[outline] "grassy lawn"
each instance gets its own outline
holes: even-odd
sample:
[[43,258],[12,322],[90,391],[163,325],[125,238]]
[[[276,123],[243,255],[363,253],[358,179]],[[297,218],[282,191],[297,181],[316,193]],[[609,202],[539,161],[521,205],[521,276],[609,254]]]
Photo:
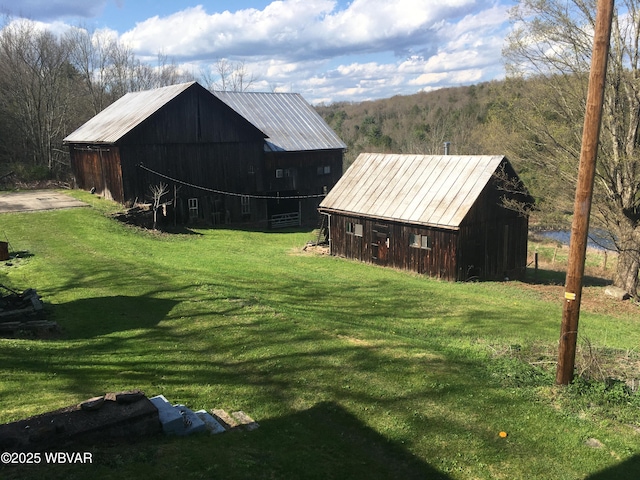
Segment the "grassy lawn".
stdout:
[[[519,283],[445,283],[411,274],[301,251],[312,232],[269,233],[208,228],[181,235],[156,234],[123,225],[105,215],[117,206],[79,192],[72,193],[91,204],[90,208],[0,216],[0,234],[21,257],[0,265],[0,283],[18,289],[35,288],[46,303],[50,317],[64,329],[61,337],[49,339],[0,339],[0,422],[8,422],[73,404],[106,392],[139,388],[149,396],[159,394],[195,409],[243,410],[262,425],[252,432],[182,438],[158,437],[123,445],[108,442],[80,449],[93,452],[93,465],[0,466],[0,478],[112,478],[116,475],[141,475],[145,478],[393,479],[397,478],[520,479],[638,478],[640,474],[640,402],[637,395],[613,395],[611,390],[553,386],[555,367],[544,361],[532,361],[533,352],[555,351],[560,329],[561,303]],[[640,341],[638,315],[581,313],[580,336],[599,348],[636,355]],[[596,437],[603,446],[595,449],[585,442]]]

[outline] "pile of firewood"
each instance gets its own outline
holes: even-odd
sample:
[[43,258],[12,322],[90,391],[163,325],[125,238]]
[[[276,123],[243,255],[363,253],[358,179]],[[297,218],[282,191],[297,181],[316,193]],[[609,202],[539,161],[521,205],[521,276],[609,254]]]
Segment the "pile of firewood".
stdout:
[[41,298],[34,289],[27,289],[21,293],[0,284],[0,334],[5,335],[9,334],[14,335],[24,332],[40,333],[56,331],[58,327],[56,323],[44,319],[44,306]]

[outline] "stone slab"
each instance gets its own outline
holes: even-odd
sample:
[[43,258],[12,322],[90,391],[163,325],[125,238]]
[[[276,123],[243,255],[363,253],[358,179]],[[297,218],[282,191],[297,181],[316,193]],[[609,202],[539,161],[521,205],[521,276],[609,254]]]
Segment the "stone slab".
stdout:
[[189,435],[195,433],[202,432],[207,430],[204,421],[199,418],[195,413],[184,405],[178,405],[173,406],[180,414],[183,420],[183,430],[177,434],[182,435]]
[[183,417],[180,411],[175,409],[163,395],[157,395],[149,399],[153,405],[157,408],[159,420],[162,426],[162,429],[165,434],[182,434],[185,428]]
[[242,411],[238,411],[230,413],[246,431],[251,431],[259,428],[259,424],[252,419],[249,415]]
[[224,410],[220,409],[213,409],[211,412],[212,416],[228,431],[236,430],[239,426],[238,422]]
[[203,409],[195,412],[195,413],[204,423],[207,429],[212,435],[226,432],[226,430],[213,416]]

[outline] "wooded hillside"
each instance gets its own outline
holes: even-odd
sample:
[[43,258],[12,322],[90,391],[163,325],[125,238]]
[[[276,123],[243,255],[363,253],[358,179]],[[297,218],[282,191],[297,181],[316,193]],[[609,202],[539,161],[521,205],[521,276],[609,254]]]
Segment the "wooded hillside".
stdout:
[[349,147],[345,157],[345,170],[361,152],[405,153],[412,154],[443,154],[445,142],[450,142],[449,153],[464,155],[476,154],[497,155],[506,155],[513,164],[529,191],[536,199],[539,210],[534,216],[534,222],[540,222],[548,226],[567,226],[566,217],[571,211],[571,197],[560,199],[556,192],[567,187],[560,181],[541,177],[539,168],[529,160],[525,150],[528,142],[516,128],[511,128],[510,121],[514,99],[520,96],[521,90],[534,84],[534,80],[520,84],[506,81],[495,81],[469,86],[450,88],[358,103],[340,103],[316,106],[317,110]]

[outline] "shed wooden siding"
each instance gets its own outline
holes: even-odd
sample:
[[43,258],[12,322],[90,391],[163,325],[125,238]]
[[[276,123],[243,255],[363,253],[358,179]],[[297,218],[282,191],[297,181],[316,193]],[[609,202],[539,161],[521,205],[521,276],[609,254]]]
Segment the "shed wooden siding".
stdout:
[[468,213],[459,228],[459,242],[457,259],[458,269],[458,280],[466,280],[470,277],[475,276],[485,279],[501,280],[505,278],[523,278],[526,268],[528,233],[528,219],[513,211],[501,206],[501,197],[504,193],[498,187],[495,181],[491,181],[485,188]]
[[[456,262],[456,251],[458,232],[449,230],[422,227],[393,222],[386,222],[375,219],[332,214],[330,220],[331,237],[330,242],[330,251],[332,255],[350,258],[373,264],[414,271],[421,274],[453,281],[457,279]],[[410,246],[410,234],[428,235],[433,245],[430,250]],[[389,246],[386,255],[374,255],[375,244],[385,240],[389,238]],[[347,232],[347,223],[360,224],[364,227],[362,237]],[[386,237],[378,237],[378,233],[384,235],[386,229]]]

